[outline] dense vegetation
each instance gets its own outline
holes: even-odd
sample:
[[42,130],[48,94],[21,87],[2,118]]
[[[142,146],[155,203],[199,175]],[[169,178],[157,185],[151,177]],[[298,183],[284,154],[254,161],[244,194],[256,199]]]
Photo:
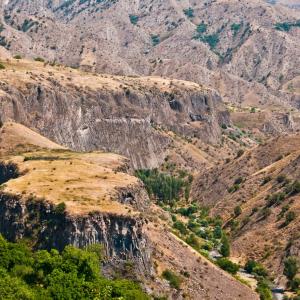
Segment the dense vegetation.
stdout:
[[55,250],[48,251],[42,250],[34,252],[27,246],[22,243],[9,243],[0,235],[0,299],[13,300],[58,299],[56,300],[83,299],[150,299],[141,290],[137,283],[126,280],[109,280],[102,277],[100,273],[100,264],[101,250],[100,246],[96,245],[85,250],[81,250],[68,245],[61,254]]
[[140,178],[143,182],[150,197],[158,201],[158,203],[163,203],[167,204],[172,205],[182,197],[188,198],[190,186],[193,177],[184,178],[188,176],[185,174],[181,174],[177,176],[161,172],[156,169],[151,170],[148,169],[144,170],[140,170],[136,171],[136,176]]
[[270,287],[270,281],[269,279],[267,270],[259,263],[253,260],[248,260],[245,265],[245,270],[249,273],[254,275],[257,281],[257,287],[256,291],[259,293],[260,297],[261,300],[271,300],[273,299],[272,294]]

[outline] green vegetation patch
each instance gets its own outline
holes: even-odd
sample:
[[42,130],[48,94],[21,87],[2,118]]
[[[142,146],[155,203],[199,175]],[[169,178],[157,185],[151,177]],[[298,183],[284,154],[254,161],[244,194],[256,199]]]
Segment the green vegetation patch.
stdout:
[[136,25],[138,23],[139,17],[136,15],[129,15],[130,22],[134,25]]
[[299,20],[295,22],[288,22],[276,23],[274,27],[275,27],[276,30],[288,32],[293,27],[300,27],[300,20]]
[[101,276],[100,269],[101,247],[96,245],[85,250],[78,249],[68,245],[61,254],[54,249],[49,252],[45,250],[33,251],[23,243],[9,243],[0,235],[0,291],[1,299],[20,299],[24,300],[53,299],[136,299],[150,299],[141,289],[137,283],[127,280],[110,280]]

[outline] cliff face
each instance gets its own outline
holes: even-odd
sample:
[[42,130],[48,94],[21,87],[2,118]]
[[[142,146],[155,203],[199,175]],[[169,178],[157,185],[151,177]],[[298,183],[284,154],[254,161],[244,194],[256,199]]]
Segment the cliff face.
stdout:
[[[217,143],[221,134],[220,125],[229,123],[229,116],[217,93],[190,82],[165,80],[160,78],[151,77],[147,78],[135,78],[99,76],[68,69],[58,72],[56,68],[47,67],[34,63],[34,68],[29,64],[24,67],[20,63],[11,67],[15,72],[6,71],[1,74],[1,91],[0,118],[4,121],[10,119],[35,128],[44,135],[64,145],[76,150],[85,151],[100,149],[121,154],[130,158],[135,168],[156,167],[163,161],[171,139],[164,133],[170,130],[180,135],[201,138],[204,142]],[[13,82],[13,78],[18,79],[18,83]]]
[[54,206],[44,201],[32,199],[25,202],[17,195],[8,194],[1,192],[0,197],[0,231],[8,240],[13,241],[24,238],[33,238],[35,241],[36,248],[50,249],[55,248],[62,251],[66,245],[72,245],[83,248],[91,244],[102,243],[106,257],[111,261],[130,260],[134,261],[139,271],[146,274],[151,272],[150,255],[150,251],[148,247],[146,238],[143,232],[143,223],[142,219],[105,213],[91,213],[85,216],[73,216],[56,211]]

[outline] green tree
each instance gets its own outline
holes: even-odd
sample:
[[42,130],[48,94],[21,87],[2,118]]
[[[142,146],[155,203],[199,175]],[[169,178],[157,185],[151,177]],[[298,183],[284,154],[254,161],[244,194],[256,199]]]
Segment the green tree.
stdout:
[[221,240],[222,246],[221,244],[220,253],[225,257],[229,257],[230,255],[230,245],[227,235],[224,233]]
[[294,280],[293,279],[297,273],[299,268],[298,261],[296,257],[290,256],[284,262],[284,270],[283,272],[286,277],[290,280]]

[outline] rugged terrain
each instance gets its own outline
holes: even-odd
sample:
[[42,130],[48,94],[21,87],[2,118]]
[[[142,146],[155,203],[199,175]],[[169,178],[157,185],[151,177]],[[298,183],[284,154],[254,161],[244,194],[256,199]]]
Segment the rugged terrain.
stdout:
[[[240,157],[220,166],[214,167],[207,171],[203,172],[194,181],[192,192],[192,198],[199,201],[202,205],[212,207],[212,215],[221,215],[225,221],[227,229],[231,232],[233,251],[232,255],[243,262],[250,257],[260,261],[272,271],[275,278],[282,278],[283,262],[288,255],[299,255],[299,195],[297,191],[291,192],[293,183],[299,179],[299,154],[300,138],[299,134],[292,135],[275,138],[246,152]],[[292,218],[287,220],[287,215],[293,214]]]
[[[169,152],[181,147],[174,145],[177,135],[177,144],[183,144],[178,139],[195,138],[203,143],[220,144],[221,136],[221,125],[229,124],[229,115],[218,94],[214,91],[194,83],[185,81],[165,79],[157,77],[129,77],[105,75],[85,72],[59,66],[52,66],[37,62],[12,59],[5,63],[5,69],[0,72],[1,91],[0,114],[1,121],[14,120],[28,126],[36,128],[39,132],[61,144],[76,150],[82,150],[87,151],[101,149],[118,153],[126,156],[131,159],[131,163],[135,168],[156,167],[160,165]],[[196,156],[189,163],[205,163],[201,149],[193,147],[189,157]]]
[[[144,286],[149,293],[167,295],[172,299],[182,299],[183,295],[192,299],[221,299],[258,299],[254,292],[198,254],[189,246],[173,235],[167,225],[159,220],[160,209],[150,205],[146,191],[138,179],[128,173],[128,160],[116,154],[97,152],[81,153],[64,149],[23,126],[10,122],[3,125],[0,132],[2,155],[0,166],[1,184],[0,198],[1,206],[0,212],[1,216],[0,231],[9,241],[24,238],[30,238],[35,248],[54,248],[61,249],[67,244],[83,247],[97,242],[103,244],[106,256],[107,264],[104,268],[107,273],[112,266],[120,268],[120,263],[126,259],[134,262],[134,268],[139,279],[142,279]],[[160,275],[167,267],[179,273],[183,267],[182,258],[185,257],[184,270],[192,275],[192,279],[184,279],[182,287],[179,291],[170,288]],[[17,145],[17,149],[11,146],[4,149],[3,142],[7,146],[8,141],[16,142],[19,136],[24,136]],[[152,215],[153,221],[149,220]]]
[[[276,124],[276,119],[282,120],[281,114],[267,114],[276,107],[281,112],[294,114],[293,109],[298,109],[299,95],[298,91],[299,75],[299,11],[279,5],[269,4],[263,1],[196,1],[124,1],[17,1],[6,1],[3,14],[2,44],[14,54],[33,58],[40,57],[52,61],[93,71],[127,75],[156,75],[193,81],[216,89],[225,101],[243,107],[258,107],[264,110],[265,123],[271,121],[275,124],[270,131],[268,126],[260,128],[265,132],[273,133],[292,130]],[[292,129],[298,128],[297,121]],[[279,27],[285,23],[288,27]]]

